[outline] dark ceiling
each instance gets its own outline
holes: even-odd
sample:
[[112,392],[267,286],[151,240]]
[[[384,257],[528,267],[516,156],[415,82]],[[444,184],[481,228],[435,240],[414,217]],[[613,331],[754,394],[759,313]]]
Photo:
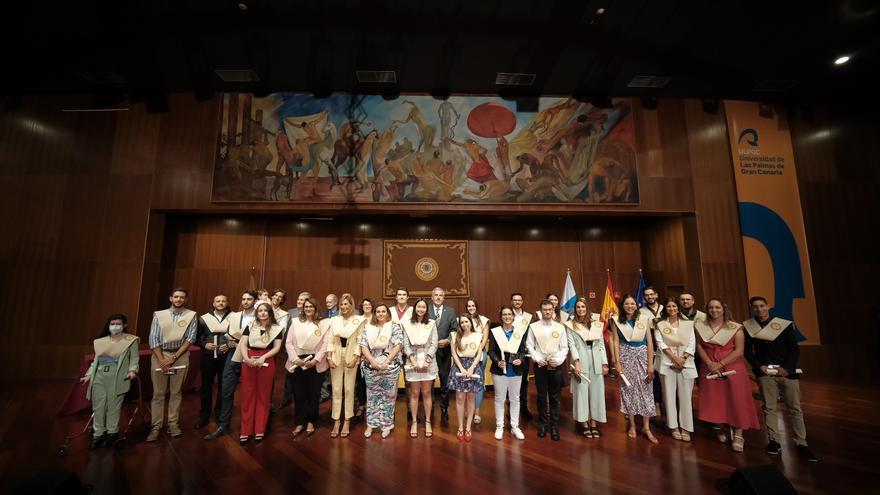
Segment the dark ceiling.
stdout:
[[[75,0],[62,3],[30,2],[22,12],[5,11],[5,73],[0,91],[7,95],[43,93],[97,93],[103,97],[128,96],[131,100],[169,92],[196,92],[198,97],[208,97],[215,91],[384,92],[487,93],[520,96],[551,95],[737,98],[764,100],[830,100],[845,96],[863,96],[874,90],[871,71],[880,59],[880,4],[866,1],[677,1],[593,0],[575,1],[475,0],[467,1],[245,0],[246,10],[236,1],[216,0],[112,1]],[[396,70],[398,84],[358,84],[355,70]],[[257,83],[228,83],[217,77],[216,69],[251,69],[261,80]],[[495,85],[497,72],[535,73],[534,85],[513,87]],[[634,76],[662,76],[672,78],[664,88],[638,89],[627,87]],[[849,63],[835,67],[833,60],[844,53],[853,57]]]

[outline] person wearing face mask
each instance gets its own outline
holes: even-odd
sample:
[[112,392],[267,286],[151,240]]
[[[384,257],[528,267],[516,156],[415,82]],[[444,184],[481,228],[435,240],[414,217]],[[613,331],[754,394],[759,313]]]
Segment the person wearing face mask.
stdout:
[[227,296],[219,294],[214,297],[212,310],[200,316],[198,323],[198,334],[197,341],[199,346],[203,351],[200,362],[202,383],[200,389],[201,408],[196,424],[196,429],[200,429],[207,424],[211,416],[213,385],[216,379],[217,389],[215,411],[215,418],[219,418],[222,404],[221,396],[222,388],[222,375],[226,360],[226,354],[229,349],[226,336],[229,324],[227,317],[229,313]]
[[121,407],[125,396],[130,387],[131,380],[136,378],[139,364],[138,337],[124,332],[128,321],[124,314],[114,314],[109,317],[102,331],[93,343],[95,356],[87,372],[79,381],[88,383],[86,396],[92,403],[94,415],[93,422],[93,436],[89,446],[90,451],[104,446],[112,446],[117,441]]
[[189,362],[189,346],[195,342],[198,318],[196,312],[185,308],[188,292],[182,288],[175,288],[169,298],[171,304],[170,308],[154,312],[149,337],[149,344],[152,351],[151,368],[152,372],[153,396],[151,403],[151,430],[146,439],[147,443],[157,441],[164,422],[165,408],[165,394],[169,392],[168,409],[168,433],[173,438],[181,436],[182,432],[179,426],[179,410],[182,398],[181,389],[187,374]]
[[222,376],[221,407],[217,422],[217,429],[203,437],[206,440],[214,440],[228,433],[230,429],[230,424],[236,388],[240,381],[241,371],[241,354],[237,347],[245,329],[253,322],[255,317],[254,310],[257,295],[255,291],[244,291],[241,296],[240,311],[231,313],[227,318],[229,324],[226,338],[228,350]]
[[[358,364],[360,360],[361,350],[358,344],[360,333],[365,323],[364,317],[355,314],[355,302],[350,293],[344,293],[339,300],[339,315],[330,318],[330,335],[327,349],[328,363],[330,367],[330,372],[332,392],[332,407],[331,416],[334,421],[334,425],[331,431],[331,438],[341,437],[346,438],[350,433],[350,422],[354,414],[355,384]],[[340,431],[340,416],[344,406],[345,415],[343,425]]]

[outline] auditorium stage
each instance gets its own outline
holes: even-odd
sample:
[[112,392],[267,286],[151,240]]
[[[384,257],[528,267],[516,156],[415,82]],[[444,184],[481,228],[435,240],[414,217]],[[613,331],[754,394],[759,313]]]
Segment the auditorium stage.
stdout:
[[[880,391],[804,380],[802,389],[808,439],[820,462],[814,465],[798,458],[787,436],[781,456],[766,456],[763,432],[747,431],[745,453],[737,454],[717,442],[709,429],[700,425],[690,445],[673,440],[663,428],[654,427],[661,444],[652,447],[643,437],[633,441],[625,436],[623,416],[617,412],[617,383],[608,379],[607,396],[609,419],[601,439],[586,439],[577,434],[571,415],[571,394],[564,389],[560,442],[537,438],[534,420],[523,425],[527,440],[519,442],[506,433],[502,441],[495,440],[492,392],[487,392],[482,409],[483,424],[476,429],[472,444],[461,443],[456,439],[454,404],[450,407],[451,425],[440,427],[439,412],[435,414],[434,439],[408,437],[404,396],[398,396],[395,431],[383,441],[377,431],[369,441],[363,437],[363,423],[354,423],[349,439],[329,438],[329,401],[322,404],[320,426],[314,437],[292,439],[292,410],[277,411],[270,419],[270,429],[264,443],[239,447],[236,435],[207,443],[200,437],[209,430],[193,431],[199,403],[197,393],[186,393],[181,410],[183,437],[171,440],[164,434],[156,444],[144,444],[145,431],[135,432],[123,451],[105,449],[89,453],[85,438],[74,440],[67,458],[55,456],[66,432],[83,427],[89,414],[63,417],[54,416],[70,386],[70,382],[4,383],[0,397],[0,491],[7,494],[12,484],[39,469],[73,470],[86,482],[94,484],[96,494],[134,494],[349,493],[365,494],[426,493],[611,493],[626,494],[715,493],[715,482],[730,475],[737,468],[772,463],[780,469],[802,494],[850,493],[855,494],[880,493],[876,482],[880,469],[873,456],[880,445]],[[238,406],[233,417],[233,435],[238,433]],[[276,381],[275,398],[281,397],[281,380]],[[531,411],[536,411],[533,387]]]

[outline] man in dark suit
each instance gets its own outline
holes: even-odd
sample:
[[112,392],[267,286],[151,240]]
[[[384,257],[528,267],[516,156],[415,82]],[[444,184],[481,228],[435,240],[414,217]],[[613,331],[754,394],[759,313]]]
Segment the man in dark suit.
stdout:
[[454,309],[444,305],[445,293],[444,289],[437,287],[432,290],[432,302],[428,309],[428,317],[436,322],[438,338],[436,357],[440,382],[440,395],[441,423],[448,423],[448,410],[449,400],[447,387],[451,364],[451,356],[449,340],[449,334],[458,328],[458,319]]

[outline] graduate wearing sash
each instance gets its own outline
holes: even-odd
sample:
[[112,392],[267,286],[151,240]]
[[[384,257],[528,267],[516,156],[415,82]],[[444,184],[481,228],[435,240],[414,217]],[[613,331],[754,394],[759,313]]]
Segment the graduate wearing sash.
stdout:
[[597,422],[606,423],[604,375],[608,373],[609,368],[603,337],[604,324],[599,320],[599,315],[589,313],[586,298],[578,298],[575,304],[574,318],[566,323],[568,346],[573,369],[571,382],[573,413],[574,419],[583,426],[582,434],[588,438],[600,438]]
[[[523,419],[527,420],[533,417],[529,409],[528,402],[528,394],[529,372],[531,368],[531,360],[526,353],[521,358],[523,362],[522,367],[525,370],[522,376],[520,392],[519,396],[520,400],[520,413]],[[511,296],[511,308],[513,309],[515,325],[524,324],[527,332],[528,327],[533,321],[533,315],[522,309],[524,304],[524,299],[522,294],[518,292],[514,292]]]
[[[361,349],[358,343],[360,337],[359,333],[366,322],[362,316],[356,315],[354,310],[355,302],[351,294],[345,293],[339,299],[339,315],[330,318],[330,335],[327,353],[329,362],[332,393],[332,407],[331,416],[334,421],[334,425],[331,431],[331,438],[341,437],[346,438],[350,433],[350,422],[354,414],[355,391],[357,370],[360,359]],[[340,431],[340,418],[344,406],[344,421]]]
[[[485,369],[488,361],[487,357],[490,319],[480,314],[477,302],[473,299],[469,299],[466,303],[466,314],[469,315],[474,323],[475,331],[479,332],[482,336],[480,369],[479,371],[485,380]],[[475,405],[476,409],[473,421],[475,425],[481,423],[480,410],[483,400],[485,389],[485,384],[477,392]]]
[[461,441],[471,442],[472,438],[471,428],[475,409],[476,393],[483,388],[483,374],[479,372],[483,367],[479,364],[482,357],[481,348],[484,334],[475,330],[477,323],[469,315],[463,315],[458,318],[456,330],[450,334],[450,342],[452,361],[448,385],[450,390],[455,391],[458,428],[457,438]]
[[620,393],[620,411],[629,415],[629,424],[627,434],[631,439],[637,437],[635,416],[643,416],[642,432],[651,443],[657,444],[658,441],[651,432],[649,418],[655,416],[656,412],[652,383],[654,378],[654,358],[653,337],[650,332],[651,320],[649,316],[639,311],[635,297],[626,293],[622,298],[620,315],[612,320],[612,344],[616,348],[617,368],[621,376]]
[[567,312],[563,310],[559,307],[559,298],[557,294],[553,293],[548,293],[545,297],[545,299],[550,301],[553,305],[555,315],[554,320],[561,323],[565,323],[571,319],[571,315]]
[[93,422],[93,436],[89,446],[90,451],[104,446],[113,446],[118,437],[120,413],[124,397],[130,387],[131,380],[136,378],[139,364],[138,337],[124,332],[127,322],[126,316],[122,314],[114,314],[109,317],[102,331],[93,343],[95,356],[87,372],[79,381],[88,383],[86,398],[91,401],[94,415]]
[[763,412],[768,438],[768,443],[765,450],[768,455],[777,455],[781,450],[781,428],[777,411],[777,404],[781,389],[791,425],[797,453],[803,458],[811,462],[819,461],[807,445],[797,370],[799,351],[794,323],[777,317],[771,318],[767,301],[763,296],[754,296],[749,301],[754,318],[744,322],[745,334],[745,357],[750,364],[757,379],[763,403]]
[[255,291],[246,291],[241,294],[240,311],[229,314],[226,319],[228,323],[226,338],[226,344],[228,349],[222,375],[221,406],[217,421],[218,429],[202,437],[206,440],[214,440],[229,432],[235,392],[240,381],[241,371],[241,355],[238,345],[244,331],[255,319],[254,308],[257,295]]
[[363,358],[361,367],[367,391],[366,410],[366,427],[365,437],[371,436],[373,428],[379,428],[383,439],[387,437],[394,426],[394,409],[397,393],[397,384],[402,362],[403,332],[399,325],[390,321],[389,308],[384,304],[379,304],[373,309],[371,321],[365,325],[359,341]]
[[505,400],[510,399],[510,412],[509,417],[511,432],[517,439],[524,441],[525,437],[519,426],[520,400],[520,388],[527,365],[523,357],[527,353],[526,338],[531,318],[522,317],[518,320],[514,319],[514,309],[509,306],[502,306],[500,313],[501,326],[492,328],[490,332],[488,357],[492,360],[490,368],[492,375],[495,392],[495,411],[496,423],[495,438],[500,441],[503,437]]
[[[699,419],[719,425],[729,425],[729,432],[722,428],[718,436],[719,441],[725,443],[732,439],[732,450],[739,452],[743,451],[744,445],[743,429],[761,429],[752,396],[752,389],[743,357],[745,339],[741,325],[729,320],[726,307],[720,299],[712,298],[706,304],[706,320],[696,320],[694,324],[698,340],[697,350],[702,360],[699,373]],[[712,378],[723,374],[728,374],[723,378]]]
[[207,424],[211,416],[213,385],[216,379],[217,386],[216,401],[214,408],[215,418],[219,421],[222,404],[222,376],[228,350],[227,337],[229,322],[227,318],[229,313],[227,296],[220,294],[213,298],[213,310],[199,317],[197,344],[203,350],[200,361],[201,377],[202,381],[200,391],[201,407],[195,429],[199,429]]
[[[149,337],[149,344],[152,351],[151,364],[151,375],[153,386],[153,395],[151,403],[151,430],[146,439],[147,443],[157,441],[164,422],[165,408],[165,394],[169,393],[168,408],[168,433],[173,438],[183,434],[179,426],[179,410],[182,398],[181,389],[187,375],[189,362],[189,346],[195,341],[197,328],[197,313],[184,307],[187,299],[187,290],[180,288],[175,288],[170,296],[171,308],[154,312]],[[183,367],[178,370],[171,367]]]
[[281,350],[284,328],[276,322],[271,303],[260,301],[255,308],[256,319],[243,332],[239,348],[242,360],[241,379],[241,420],[240,443],[245,444],[252,434],[257,442],[263,439],[268,419],[272,385],[275,373],[275,363],[274,356]]
[[391,321],[399,325],[404,321],[411,319],[412,315],[412,306],[408,306],[408,290],[403,287],[399,287],[396,292],[395,299],[397,304],[388,309],[391,317]]
[[540,306],[542,319],[530,325],[527,341],[527,347],[536,366],[535,373],[539,418],[538,436],[542,438],[546,436],[548,426],[554,441],[559,441],[558,422],[563,373],[563,365],[568,352],[568,344],[565,327],[555,319],[556,313],[551,301],[545,299]]
[[291,320],[285,346],[288,358],[285,366],[293,388],[295,428],[292,434],[297,437],[304,429],[309,437],[314,433],[319,414],[320,396],[322,386],[328,366],[326,355],[329,331],[329,320],[321,319],[317,301],[310,297],[303,302],[302,309],[298,316]]
[[698,375],[694,360],[696,352],[696,340],[693,321],[681,319],[677,299],[669,298],[666,302],[661,317],[654,321],[654,335],[658,350],[655,367],[659,374],[667,420],[667,425],[674,439],[687,442],[691,440],[690,433],[694,432],[692,397],[694,382]]
[[419,396],[422,398],[425,418],[425,437],[432,437],[431,415],[433,402],[432,396],[434,380],[439,376],[436,358],[438,336],[435,322],[427,317],[428,305],[426,299],[418,299],[413,307],[411,319],[402,321],[402,328],[404,333],[405,379],[408,385],[409,401],[409,410],[412,421],[410,435],[414,439],[418,436],[417,421]]

